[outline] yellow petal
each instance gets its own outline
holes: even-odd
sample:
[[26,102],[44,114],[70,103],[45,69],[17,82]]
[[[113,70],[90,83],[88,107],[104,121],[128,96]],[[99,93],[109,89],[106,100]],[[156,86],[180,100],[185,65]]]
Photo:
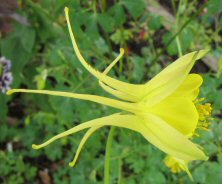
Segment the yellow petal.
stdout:
[[134,102],[139,101],[133,97],[132,96],[120,91],[114,89],[110,87],[103,83],[104,82],[99,81],[100,86],[107,92],[111,94],[120,99],[127,101]]
[[[116,90],[103,83],[104,82],[99,81],[99,85],[107,92],[115,96],[120,99],[128,101],[135,102],[135,98],[130,95],[126,94],[126,93]],[[123,55],[124,53],[124,49],[121,48],[120,51],[120,53],[118,57],[107,67],[103,73],[106,74],[111,70],[114,65],[118,62]]]
[[39,145],[32,145],[33,149],[39,149],[46,146],[51,143],[61,138],[75,133],[85,129],[93,127],[106,126],[114,126],[126,128],[139,132],[141,131],[141,126],[139,123],[139,118],[138,118],[134,115],[122,115],[118,113],[116,114],[115,114],[101,118],[95,119],[78,125],[68,130],[53,137],[47,141]]
[[124,49],[122,48],[120,48],[120,53],[116,59],[107,67],[103,73],[105,74],[109,74],[108,73],[114,66],[121,58],[124,54]]
[[71,167],[74,167],[76,162],[83,147],[86,142],[91,135],[97,130],[103,126],[99,126],[97,127],[93,127],[91,128],[87,131],[79,144],[79,145],[76,152],[75,156],[72,162],[69,163],[70,168]]
[[[112,88],[127,94],[133,98],[139,100],[138,96],[140,97],[143,93],[144,86],[143,85],[139,85],[131,84],[117,80],[106,75],[96,70],[91,66],[87,63],[81,54],[77,45],[72,29],[69,18],[69,10],[66,6],[65,10],[65,14],[67,22],[68,28],[73,46],[75,52],[77,57],[81,63],[88,71],[102,82],[103,82],[108,85]],[[137,94],[135,94],[135,89],[137,92]]]
[[16,92],[29,93],[44,94],[56,96],[70,97],[71,98],[79,99],[91,101],[102,104],[110,106],[118,109],[125,110],[131,112],[135,112],[136,108],[137,109],[135,104],[133,103],[124,102],[117,100],[111,99],[104,97],[94,95],[82,94],[73,93],[67,92],[54,91],[44,90],[37,90],[19,89],[12,89],[8,91],[7,90],[7,95],[11,95],[11,94]]
[[190,53],[181,57],[173,63],[167,67],[146,84],[146,90],[145,88],[146,94],[144,100],[151,106],[159,102],[174,92],[183,82],[187,77],[196,60],[197,60],[204,56],[208,51],[209,50],[200,50],[202,51],[198,51]]
[[161,150],[168,154],[180,159],[188,161],[193,160],[206,160],[207,156],[193,143],[185,136],[174,128],[172,127],[164,121],[155,115],[146,113],[140,116],[144,119],[144,127],[142,130],[141,134],[151,143]]
[[190,100],[195,100],[199,93],[199,89],[203,82],[203,81],[202,77],[198,74],[189,74],[187,78],[185,80],[172,94],[173,97],[186,97],[192,99]]
[[193,133],[197,125],[199,116],[195,106],[193,102],[188,98],[178,97],[168,97],[162,101],[151,108],[150,111],[151,112],[158,116],[170,125],[175,128],[183,134],[185,135],[189,135]]

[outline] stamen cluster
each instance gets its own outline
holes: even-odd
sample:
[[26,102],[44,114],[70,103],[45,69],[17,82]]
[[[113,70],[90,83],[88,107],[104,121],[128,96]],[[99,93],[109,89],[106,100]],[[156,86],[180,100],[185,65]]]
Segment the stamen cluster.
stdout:
[[208,128],[211,123],[210,121],[212,120],[211,116],[212,112],[212,107],[210,103],[201,103],[204,99],[205,98],[197,100],[196,107],[199,114],[199,116],[197,128],[203,130],[207,131],[210,129]]

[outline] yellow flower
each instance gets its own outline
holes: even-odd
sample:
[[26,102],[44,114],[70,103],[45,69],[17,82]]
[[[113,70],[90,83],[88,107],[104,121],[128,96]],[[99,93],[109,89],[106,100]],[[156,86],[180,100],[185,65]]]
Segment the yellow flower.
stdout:
[[181,57],[166,68],[147,83],[138,85],[126,83],[110,77],[107,74],[110,70],[123,55],[125,50],[120,49],[120,54],[108,67],[103,73],[96,70],[85,61],[79,50],[72,31],[69,18],[69,10],[65,7],[65,13],[69,31],[74,50],[81,64],[93,75],[97,78],[101,87],[109,93],[119,99],[114,99],[93,95],[55,91],[41,90],[13,89],[8,91],[8,94],[19,92],[44,94],[67,97],[91,101],[116,108],[121,110],[121,112],[104,117],[92,120],[78,125],[66,131],[55,136],[42,144],[31,146],[35,149],[39,149],[46,146],[56,140],[63,137],[80,131],[88,128],[88,130],[79,145],[74,160],[69,164],[73,167],[84,144],[90,135],[98,129],[104,126],[114,126],[127,128],[139,133],[149,142],[167,154],[173,157],[186,162],[194,160],[207,160],[208,158],[198,146],[190,141],[188,135],[194,132],[198,124],[199,115],[194,103],[199,92],[199,88],[202,83],[202,79],[200,75],[196,74],[188,74],[197,60],[204,56],[209,51],[205,50],[197,51],[188,54]]
[[[198,121],[195,129],[191,132],[184,132],[184,135],[188,137],[188,138],[192,138],[194,136],[198,136],[200,135],[196,132],[198,129],[207,131],[208,130],[208,126],[212,123],[210,121],[214,119],[212,117],[211,119],[212,108],[210,103],[207,103],[203,104],[204,98],[200,98],[202,99],[195,99],[194,103],[199,116],[198,117]],[[189,161],[176,158],[176,157],[168,155],[168,156],[165,157],[164,162],[167,167],[174,173],[179,173],[182,171],[188,172],[187,173],[191,180],[193,180],[191,173],[189,171],[188,167]]]

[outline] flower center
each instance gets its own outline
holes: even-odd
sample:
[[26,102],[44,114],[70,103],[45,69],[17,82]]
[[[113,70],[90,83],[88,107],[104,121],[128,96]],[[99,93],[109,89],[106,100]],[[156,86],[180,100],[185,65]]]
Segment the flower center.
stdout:
[[202,99],[197,99],[195,102],[196,108],[198,112],[199,116],[197,127],[197,129],[199,129],[207,131],[210,129],[208,128],[211,123],[211,120],[213,120],[212,116],[211,118],[212,111],[212,107],[210,103],[203,103],[204,99],[205,98],[200,98]]

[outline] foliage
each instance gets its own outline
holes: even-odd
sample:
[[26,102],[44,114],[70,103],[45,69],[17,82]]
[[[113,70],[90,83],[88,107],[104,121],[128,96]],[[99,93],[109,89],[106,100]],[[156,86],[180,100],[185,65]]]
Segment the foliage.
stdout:
[[[204,4],[197,1],[175,1],[176,10],[170,3],[164,5],[170,13],[166,15],[161,14],[155,8],[163,7],[163,2],[139,0],[94,1],[62,0],[57,1],[49,0],[41,1],[21,0],[17,13],[28,18],[29,24],[28,26],[13,22],[13,32],[0,38],[0,54],[6,57],[12,61],[12,70],[14,79],[12,87],[16,87],[59,90],[103,95],[107,95],[99,88],[97,83],[79,63],[73,51],[65,22],[63,8],[66,6],[70,7],[72,24],[78,42],[83,54],[94,67],[100,70],[104,69],[118,53],[121,46],[127,51],[125,56],[110,74],[123,80],[135,83],[143,83],[147,81],[178,56],[178,44],[176,39],[178,36],[183,54],[202,48],[211,48],[210,57],[219,62],[218,71],[213,71],[212,65],[206,65],[201,62],[196,63],[195,72],[203,73],[204,79],[201,95],[213,104],[215,118],[209,132],[200,132],[202,139],[196,139],[206,150],[209,156],[209,162],[193,162],[190,167],[195,183],[214,183],[222,180],[220,173],[222,168],[222,126],[221,115],[222,105],[221,101],[222,95],[221,55],[222,9],[220,5],[221,0],[211,0]],[[68,164],[73,157],[79,142],[83,134],[82,133],[62,139],[42,150],[36,151],[31,149],[31,143],[40,143],[52,136],[82,122],[98,117],[113,113],[114,109],[83,101],[48,96],[20,94],[12,97],[0,93],[0,143],[1,147],[0,156],[0,183],[20,184],[25,183],[33,183],[39,180],[50,183],[103,183],[104,150],[109,128],[103,128],[95,133],[86,144],[75,168],[69,168]],[[111,152],[111,183],[127,183],[131,184],[142,183],[190,183],[189,178],[183,173],[175,175],[170,172],[162,162],[164,155],[144,140],[141,136],[124,129],[116,129]],[[205,7],[197,14],[198,8]]]

